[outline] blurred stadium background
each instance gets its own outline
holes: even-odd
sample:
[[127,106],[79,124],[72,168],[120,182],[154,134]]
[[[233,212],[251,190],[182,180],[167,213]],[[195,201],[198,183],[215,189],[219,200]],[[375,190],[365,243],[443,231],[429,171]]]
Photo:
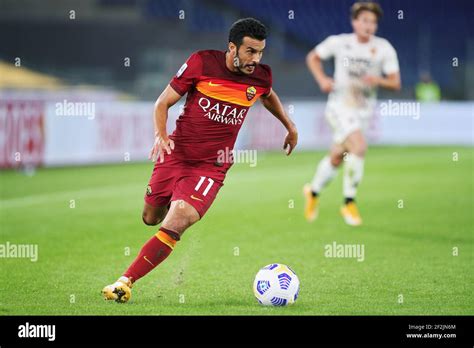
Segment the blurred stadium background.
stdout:
[[[193,51],[201,49],[226,49],[228,29],[232,22],[241,17],[252,16],[259,18],[271,29],[263,62],[271,65],[274,73],[274,88],[279,93],[301,130],[300,149],[326,148],[330,139],[329,132],[323,117],[324,104],[314,102],[325,100],[307,69],[304,58],[309,50],[329,35],[350,31],[349,10],[352,0],[325,1],[303,0],[227,0],[223,1],[191,0],[96,0],[70,1],[0,0],[0,111],[1,167],[123,161],[125,152],[131,161],[144,160],[151,141],[151,105],[176,71]],[[379,35],[388,39],[396,49],[400,60],[403,89],[397,94],[380,91],[380,99],[415,99],[417,84],[423,76],[430,76],[441,91],[441,100],[454,102],[435,106],[423,106],[420,119],[375,117],[368,137],[372,143],[393,144],[472,144],[472,104],[466,102],[474,98],[474,37],[467,13],[473,13],[474,3],[468,0],[403,1],[399,0],[380,0],[385,15],[379,27]],[[250,113],[254,115],[253,127],[247,121],[237,146],[261,149],[277,149],[280,145],[281,128],[257,107]],[[60,118],[54,105],[64,102],[85,102],[94,107],[94,117]],[[170,130],[179,111],[178,106],[170,117]]]

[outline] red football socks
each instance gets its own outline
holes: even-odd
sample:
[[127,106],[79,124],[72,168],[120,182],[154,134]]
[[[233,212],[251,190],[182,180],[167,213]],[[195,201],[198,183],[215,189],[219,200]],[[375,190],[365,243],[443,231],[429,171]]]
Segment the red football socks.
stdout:
[[160,228],[159,232],[154,235],[147,243],[145,243],[137,257],[124,274],[124,276],[130,279],[133,283],[147,274],[169,256],[179,238],[179,234],[173,231],[164,228]]

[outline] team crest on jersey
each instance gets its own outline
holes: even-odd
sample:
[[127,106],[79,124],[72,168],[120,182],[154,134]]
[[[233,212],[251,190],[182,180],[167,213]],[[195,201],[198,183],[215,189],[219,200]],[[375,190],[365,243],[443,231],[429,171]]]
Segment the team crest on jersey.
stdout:
[[253,99],[255,96],[257,91],[255,87],[251,86],[247,88],[246,93],[247,98],[249,101]]
[[148,185],[146,189],[146,195],[149,196],[152,194],[152,189],[150,185]]
[[377,49],[376,51],[376,47],[373,47],[373,49],[372,47],[370,51],[373,56],[375,56]]

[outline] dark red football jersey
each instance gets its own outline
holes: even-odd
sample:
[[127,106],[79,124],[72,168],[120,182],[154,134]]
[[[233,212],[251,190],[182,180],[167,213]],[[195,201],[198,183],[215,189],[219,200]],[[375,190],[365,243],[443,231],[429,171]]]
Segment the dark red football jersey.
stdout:
[[222,151],[230,152],[233,148],[239,131],[250,108],[260,96],[269,94],[272,84],[272,76],[270,67],[259,63],[251,75],[247,75],[230,71],[225,65],[225,51],[204,50],[193,53],[170,82],[172,88],[181,95],[187,94],[184,109],[176,122],[176,129],[169,137],[175,141],[175,148],[170,157],[178,161],[191,162],[195,165],[216,166],[225,171],[230,167],[232,163],[219,163],[218,158]]

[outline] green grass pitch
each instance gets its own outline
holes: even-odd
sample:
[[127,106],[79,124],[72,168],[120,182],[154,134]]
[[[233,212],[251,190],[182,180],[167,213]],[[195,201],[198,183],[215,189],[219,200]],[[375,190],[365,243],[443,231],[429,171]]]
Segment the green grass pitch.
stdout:
[[[338,213],[342,200],[341,173],[323,193],[319,220],[309,225],[303,218],[302,185],[311,179],[318,160],[322,158],[324,152],[297,152],[288,158],[281,153],[259,153],[257,167],[237,163],[229,172],[224,186],[204,219],[188,230],[169,259],[135,285],[131,301],[126,304],[105,302],[99,294],[103,286],[114,281],[133,259],[141,246],[158,228],[143,225],[141,218],[144,191],[152,169],[152,163],[72,168],[41,169],[30,177],[15,171],[4,171],[0,174],[1,192],[1,243],[38,244],[39,260],[0,258],[0,315],[44,314],[53,315],[268,315],[474,315],[473,230],[473,149],[468,147],[374,147],[369,150],[364,179],[359,190],[358,203],[365,224],[357,229],[346,226]],[[285,263],[294,269],[301,281],[300,297],[294,306],[282,308],[262,308],[253,297],[252,281],[259,268],[274,262]],[[365,258],[362,262],[349,258],[325,258],[324,245],[334,243],[365,244]],[[458,152],[458,161],[453,161],[453,152]],[[403,200],[403,208],[399,208],[399,200]],[[73,199],[76,208],[70,208]]]

